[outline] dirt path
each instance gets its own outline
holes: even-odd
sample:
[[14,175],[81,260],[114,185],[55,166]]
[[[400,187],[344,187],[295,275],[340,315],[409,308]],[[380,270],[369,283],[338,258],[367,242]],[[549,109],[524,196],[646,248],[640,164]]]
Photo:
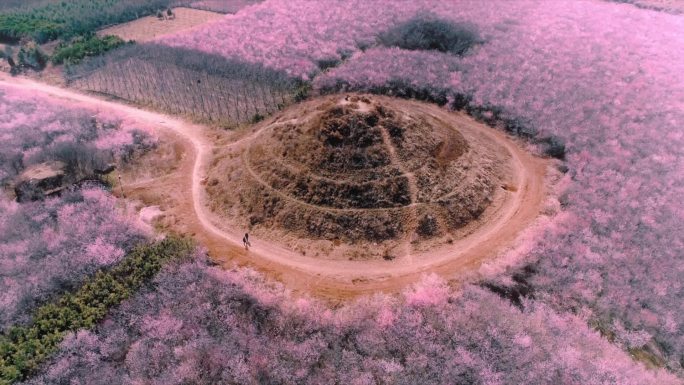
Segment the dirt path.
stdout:
[[[192,235],[207,248],[213,260],[227,267],[237,264],[251,266],[282,282],[291,289],[333,299],[344,299],[378,291],[396,291],[417,280],[426,272],[435,272],[447,277],[453,277],[475,270],[484,262],[495,256],[537,217],[544,198],[544,178],[547,162],[529,154],[500,132],[486,127],[466,117],[459,122],[473,125],[510,150],[517,189],[504,205],[488,213],[486,225],[480,226],[470,235],[446,247],[394,262],[382,261],[336,261],[307,257],[281,247],[258,240],[252,240],[252,247],[248,253],[241,246],[242,232],[222,230],[212,222],[217,218],[203,205],[204,175],[214,147],[210,140],[210,129],[181,119],[80,93],[74,90],[58,88],[23,78],[13,78],[0,73],[0,86],[31,90],[47,95],[78,102],[98,110],[110,110],[138,124],[153,128],[162,135],[170,135],[183,143],[184,155],[176,171],[168,177],[151,180],[153,187],[141,183],[125,193],[155,203],[159,200],[180,219],[177,228]],[[454,115],[438,107],[416,102],[416,108],[446,119]],[[249,141],[257,133],[253,133],[236,143]]]
[[403,257],[407,259],[411,262],[412,256],[411,238],[417,228],[418,218],[418,189],[416,179],[412,171],[408,171],[398,157],[395,146],[392,142],[387,128],[380,127],[383,142],[388,153],[391,164],[393,164],[407,180],[410,199],[410,203],[407,207],[409,212],[406,227],[407,229],[405,239],[402,240],[402,247],[404,251]]

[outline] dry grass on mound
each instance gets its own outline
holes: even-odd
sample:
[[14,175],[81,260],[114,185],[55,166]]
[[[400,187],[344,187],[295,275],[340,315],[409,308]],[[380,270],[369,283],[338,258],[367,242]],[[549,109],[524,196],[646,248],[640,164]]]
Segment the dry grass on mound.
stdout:
[[354,96],[347,98],[338,95],[310,102],[289,110],[265,124],[257,136],[244,146],[231,146],[219,152],[208,174],[207,192],[212,210],[232,225],[255,232],[261,237],[274,237],[300,245],[309,242],[344,244],[356,250],[350,254],[363,254],[369,244],[382,245],[373,254],[377,257],[383,256],[399,246],[439,238],[453,237],[455,231],[477,220],[492,202],[505,176],[506,151],[471,133],[464,134],[450,123],[420,111],[412,111],[407,102],[375,96]]

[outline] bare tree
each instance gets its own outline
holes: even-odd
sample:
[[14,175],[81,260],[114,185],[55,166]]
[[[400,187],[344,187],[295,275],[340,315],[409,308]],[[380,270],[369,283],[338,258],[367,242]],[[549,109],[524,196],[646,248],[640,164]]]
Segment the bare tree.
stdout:
[[128,46],[100,58],[92,58],[67,72],[68,82],[80,88],[113,95],[131,101],[152,106],[174,113],[190,115],[206,121],[239,123],[249,121],[254,117],[268,115],[294,100],[294,94],[300,83],[284,73],[265,68],[259,65],[242,62],[195,51],[151,44],[136,46]]

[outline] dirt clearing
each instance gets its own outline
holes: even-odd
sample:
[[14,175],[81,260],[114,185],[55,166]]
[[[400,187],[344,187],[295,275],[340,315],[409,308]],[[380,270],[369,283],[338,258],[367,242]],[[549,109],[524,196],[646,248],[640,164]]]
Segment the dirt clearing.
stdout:
[[[173,9],[174,18],[166,18],[162,20],[155,16],[148,16],[130,22],[117,25],[100,30],[97,34],[100,36],[111,35],[117,36],[124,40],[133,40],[137,42],[147,42],[155,39],[161,36],[189,29],[221,18],[225,16],[223,14],[209,11],[179,7]],[[167,16],[164,10],[162,15]]]

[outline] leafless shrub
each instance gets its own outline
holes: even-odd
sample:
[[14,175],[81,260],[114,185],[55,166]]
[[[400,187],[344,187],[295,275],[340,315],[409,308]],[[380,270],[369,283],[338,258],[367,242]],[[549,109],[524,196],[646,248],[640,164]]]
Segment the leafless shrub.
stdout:
[[195,51],[152,44],[125,47],[108,55],[90,60],[79,66],[68,69],[67,79],[70,84],[83,89],[112,95],[127,100],[159,108],[169,112],[188,115],[210,122],[248,122],[268,115],[293,102],[294,94],[300,84],[282,72],[271,70],[255,64],[246,63]]

